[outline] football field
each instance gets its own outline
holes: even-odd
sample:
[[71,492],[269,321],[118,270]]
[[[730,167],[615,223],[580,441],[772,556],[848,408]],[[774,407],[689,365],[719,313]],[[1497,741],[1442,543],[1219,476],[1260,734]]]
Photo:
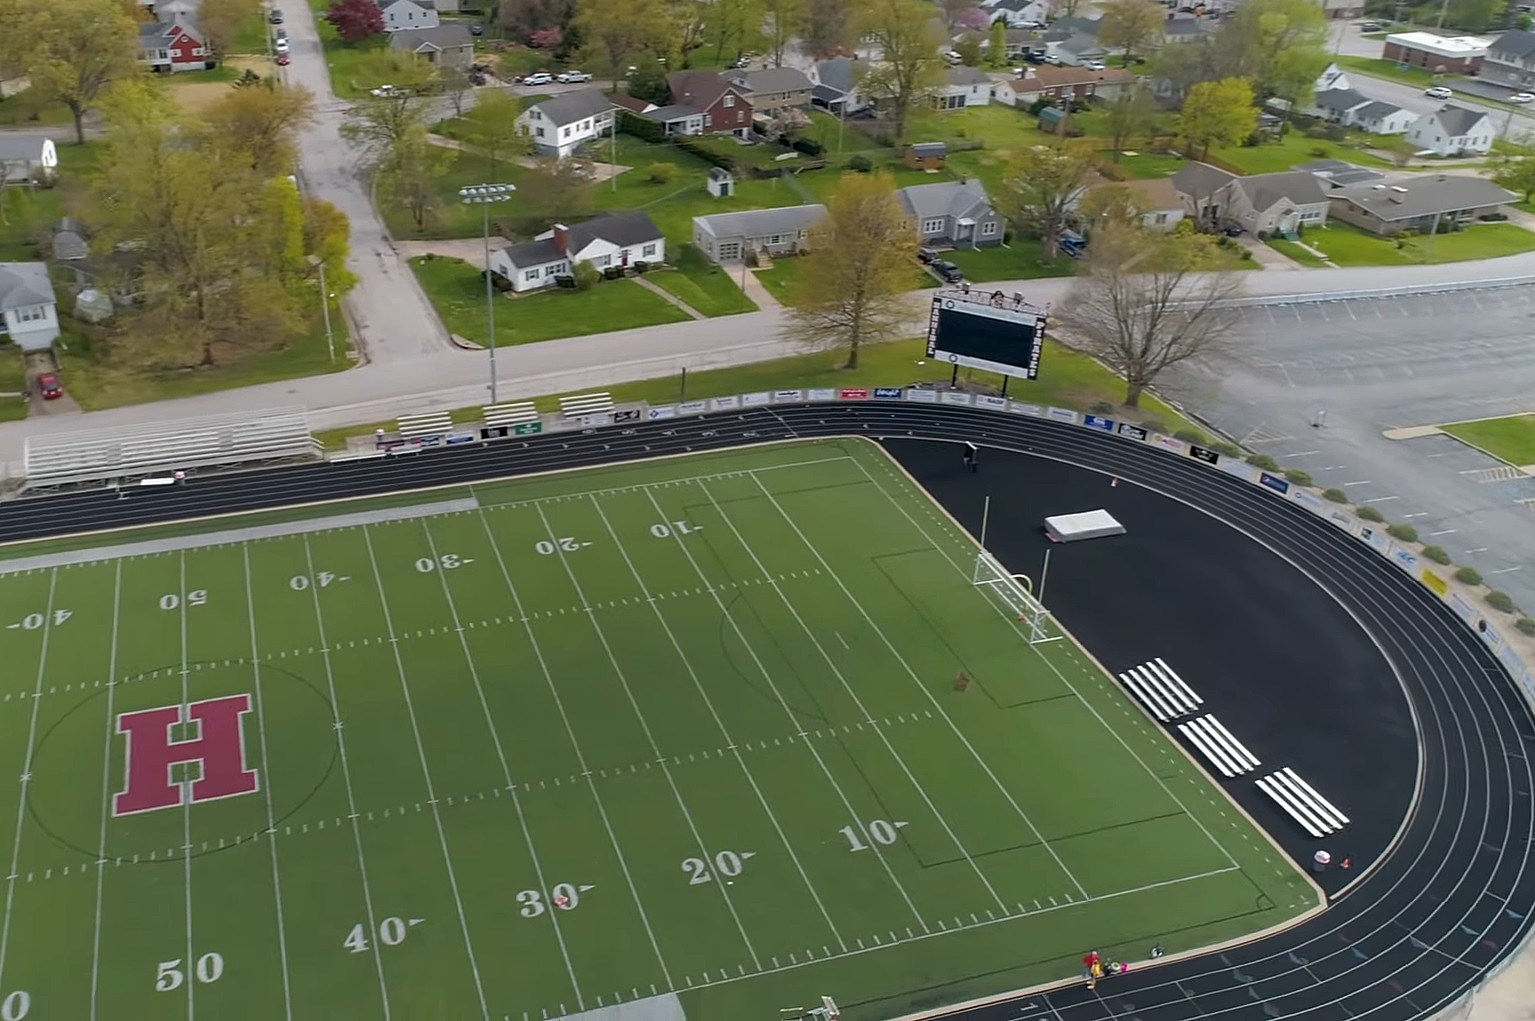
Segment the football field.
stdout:
[[1086,947],[1126,961],[1208,945],[1285,922],[1317,906],[1315,890],[1069,639],[1031,646],[1016,615],[971,581],[977,547],[875,445],[852,440],[763,447],[6,549],[0,558],[0,1019],[552,1019],[629,1004],[655,1020],[768,1018],[831,995],[852,1018],[881,1017],[1074,975]]

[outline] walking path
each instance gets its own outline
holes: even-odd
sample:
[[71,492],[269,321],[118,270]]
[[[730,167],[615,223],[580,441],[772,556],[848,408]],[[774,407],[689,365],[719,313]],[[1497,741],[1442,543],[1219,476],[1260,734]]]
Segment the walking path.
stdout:
[[782,306],[777,298],[761,281],[756,274],[742,266],[726,267],[748,298],[752,299],[760,309],[776,309]]
[[635,275],[631,280],[643,288],[653,293],[681,310],[694,320],[702,320],[708,317],[690,306],[679,298],[640,275]]

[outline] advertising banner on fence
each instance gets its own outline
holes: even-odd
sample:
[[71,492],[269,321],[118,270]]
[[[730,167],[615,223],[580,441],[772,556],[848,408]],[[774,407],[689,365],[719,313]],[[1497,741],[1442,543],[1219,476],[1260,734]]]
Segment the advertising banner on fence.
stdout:
[[1265,471],[1260,471],[1258,478],[1260,484],[1280,494],[1287,494],[1290,489],[1290,483],[1282,478]]
[[904,395],[904,389],[897,387],[878,387],[873,392],[873,396],[877,399],[902,399]]
[[729,396],[727,397],[720,397],[712,399],[710,407],[714,410],[732,410],[741,407],[741,398],[738,396]]
[[808,399],[813,402],[828,401],[832,401],[838,399],[838,392],[830,388],[817,388],[809,391]]
[[804,392],[801,390],[780,390],[774,392],[772,396],[773,403],[787,403],[800,402],[804,400]]
[[1289,494],[1292,500],[1319,514],[1325,513],[1325,505],[1322,499],[1308,490],[1298,486],[1291,487]]
[[1078,413],[1071,410],[1051,406],[1047,411],[1047,417],[1053,420],[1075,424],[1079,419]]
[[1454,612],[1469,624],[1475,627],[1481,616],[1478,610],[1473,606],[1459,592],[1453,592],[1448,595],[1446,602]]
[[1228,458],[1220,458],[1215,464],[1218,469],[1233,476],[1251,481],[1256,481],[1256,469],[1242,461]]
[[750,393],[741,395],[741,403],[743,407],[749,407],[766,405],[770,403],[771,399],[771,394],[764,392]]
[[1006,408],[1007,403],[1006,398],[990,395],[977,395],[975,398],[975,404],[981,407],[998,410]]
[[845,401],[856,400],[865,400],[869,398],[871,392],[867,389],[861,388],[844,388],[839,391],[838,395],[840,399]]
[[648,419],[653,420],[670,419],[675,417],[677,409],[673,406],[659,406],[650,408],[647,413]]
[[1220,462],[1220,457],[1215,451],[1196,445],[1191,444],[1188,451],[1189,455],[1195,459],[1211,465],[1216,465]]
[[1033,417],[1045,417],[1046,413],[1045,409],[1041,406],[1033,404],[1014,401],[1010,403],[1009,408],[1011,412],[1025,415]]
[[706,402],[701,400],[683,402],[676,406],[679,415],[691,415],[704,413],[707,409]]
[[1389,553],[1391,543],[1385,532],[1372,526],[1362,526],[1358,536],[1383,555]]
[[1121,423],[1117,431],[1119,435],[1129,438],[1142,441],[1147,440],[1149,434],[1148,431],[1140,427],[1126,423]]
[[615,411],[613,415],[613,420],[615,424],[624,423],[631,423],[641,421],[643,417],[641,408],[636,407]]
[[1479,632],[1490,648],[1495,651],[1500,651],[1506,644],[1505,640],[1496,627],[1488,621],[1478,625]]
[[[1083,415],[1082,423],[1085,427],[1105,432],[1113,432],[1115,423],[1112,419],[1092,414]],[[1052,413],[1057,409],[1052,409]]]
[[1524,665],[1515,649],[1505,642],[1497,651],[1497,655],[1504,665],[1516,678],[1525,677],[1527,684],[1529,679]]
[[924,403],[936,403],[938,398],[937,392],[932,390],[920,389],[913,388],[905,390],[905,399],[909,401]]
[[961,405],[968,406],[973,404],[973,399],[971,394],[957,391],[943,391],[943,402],[952,405]]
[[1433,572],[1424,567],[1419,574],[1419,578],[1422,583],[1442,599],[1447,597],[1449,592],[1447,581]]
[[1393,544],[1390,553],[1390,559],[1400,567],[1410,574],[1416,575],[1419,571],[1420,559],[1415,553],[1397,544]]

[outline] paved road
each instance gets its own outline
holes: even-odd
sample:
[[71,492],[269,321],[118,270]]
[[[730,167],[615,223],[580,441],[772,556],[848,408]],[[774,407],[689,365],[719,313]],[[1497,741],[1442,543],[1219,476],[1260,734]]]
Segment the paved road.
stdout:
[[1343,489],[1353,502],[1372,505],[1390,520],[1411,524],[1427,541],[1443,546],[1457,563],[1475,566],[1493,586],[1509,592],[1526,609],[1535,610],[1535,482],[1443,435],[1396,442],[1381,436],[1385,429],[1501,415],[1535,409],[1535,347],[1529,343],[1535,300],[1531,287],[1486,291],[1247,310],[1230,352],[1183,369],[1168,388],[1192,409],[1247,444],[1276,458],[1283,467],[1308,470],[1321,486]]

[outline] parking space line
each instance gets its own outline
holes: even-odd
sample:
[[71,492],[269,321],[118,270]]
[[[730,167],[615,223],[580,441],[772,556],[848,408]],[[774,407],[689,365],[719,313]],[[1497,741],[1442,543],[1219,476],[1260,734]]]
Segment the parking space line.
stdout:
[[1302,451],[1284,454],[1280,456],[1286,458],[1306,456],[1314,455],[1321,452],[1318,450],[1305,450],[1307,451]]
[[1448,534],[1452,534],[1458,531],[1457,529],[1445,529],[1428,533],[1431,537],[1444,535]]
[[1372,480],[1357,480],[1353,481],[1343,483],[1344,486],[1350,486],[1367,485],[1372,484]]
[[1370,504],[1391,501],[1399,499],[1401,497],[1392,495],[1394,496],[1386,496],[1371,498],[1363,502]]

